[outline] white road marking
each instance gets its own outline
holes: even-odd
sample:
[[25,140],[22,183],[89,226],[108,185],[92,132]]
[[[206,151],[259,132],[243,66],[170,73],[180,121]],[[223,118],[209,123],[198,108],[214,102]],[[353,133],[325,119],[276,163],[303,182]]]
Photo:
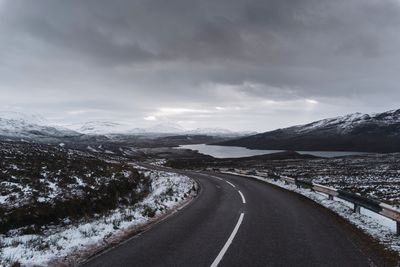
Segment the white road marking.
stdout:
[[226,180],[224,181],[227,182],[229,184],[234,188],[236,188],[236,186],[230,182]]
[[239,193],[242,199],[242,203],[245,204],[246,204],[246,201],[244,196],[240,190],[238,190]]
[[211,265],[211,267],[217,267],[226,252],[231,244],[234,238],[237,233],[240,226],[243,220],[244,214],[245,213],[241,213],[241,214],[235,227],[233,231],[225,244],[220,252]]

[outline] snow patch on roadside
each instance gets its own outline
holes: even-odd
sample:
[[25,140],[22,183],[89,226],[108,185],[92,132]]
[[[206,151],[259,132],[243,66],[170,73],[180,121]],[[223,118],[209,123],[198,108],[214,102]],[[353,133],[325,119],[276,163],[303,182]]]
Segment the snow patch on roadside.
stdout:
[[150,177],[152,182],[151,187],[151,191],[147,197],[141,202],[131,207],[120,208],[110,211],[107,215],[99,216],[95,219],[84,221],[78,224],[68,224],[68,218],[65,222],[66,226],[49,226],[43,229],[43,234],[22,234],[17,230],[13,230],[0,236],[0,266],[8,266],[17,262],[24,266],[46,266],[52,261],[65,259],[70,255],[77,253],[83,249],[90,246],[105,246],[115,236],[120,235],[129,230],[144,224],[148,222],[151,218],[162,214],[178,205],[185,199],[195,194],[195,190],[198,186],[193,180],[185,176],[173,173],[149,170],[140,170]]

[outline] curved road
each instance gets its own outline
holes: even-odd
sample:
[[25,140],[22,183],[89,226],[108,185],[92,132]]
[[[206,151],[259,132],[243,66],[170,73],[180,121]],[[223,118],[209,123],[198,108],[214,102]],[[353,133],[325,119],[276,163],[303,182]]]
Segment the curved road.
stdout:
[[198,181],[201,189],[198,196],[187,206],[179,212],[142,233],[116,247],[90,259],[84,266],[380,266],[385,265],[384,259],[377,251],[370,247],[370,240],[362,233],[328,210],[301,196],[259,181],[236,176],[210,173],[183,172]]

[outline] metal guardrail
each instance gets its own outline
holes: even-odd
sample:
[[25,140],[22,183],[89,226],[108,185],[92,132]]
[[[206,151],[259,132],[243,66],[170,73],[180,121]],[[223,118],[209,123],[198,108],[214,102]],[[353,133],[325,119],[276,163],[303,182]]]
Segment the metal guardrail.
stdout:
[[[333,200],[334,197],[350,202],[354,205],[353,211],[359,213],[360,213],[360,208],[362,207],[369,210],[381,215],[392,220],[396,222],[396,234],[400,236],[400,210],[396,208],[378,200],[365,197],[360,195],[318,184],[313,183],[310,181],[300,180],[300,179],[283,176],[274,175],[271,179],[275,180],[279,179],[283,181],[288,184],[294,184],[298,187],[304,188],[308,188],[314,191],[326,194],[328,198]],[[240,174],[249,175],[246,173],[240,172]]]
[[360,213],[360,207],[367,209],[383,216],[392,220],[396,222],[396,234],[400,236],[400,210],[378,200],[369,198],[342,190],[329,187],[307,181],[286,177],[282,177],[281,179],[287,182],[293,182],[293,179],[297,187],[309,188],[317,192],[320,192],[328,195],[329,199],[336,197],[349,202],[354,205],[353,211],[359,213]]

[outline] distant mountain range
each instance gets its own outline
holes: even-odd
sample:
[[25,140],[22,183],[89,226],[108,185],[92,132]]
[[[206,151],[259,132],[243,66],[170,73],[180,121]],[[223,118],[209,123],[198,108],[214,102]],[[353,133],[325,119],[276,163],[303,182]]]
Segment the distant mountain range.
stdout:
[[40,139],[65,138],[77,137],[82,135],[82,134],[72,130],[63,127],[52,125],[42,117],[37,115],[31,115],[22,113],[14,112],[6,112],[2,111],[4,112],[0,112],[0,137],[4,138],[21,139]]
[[247,133],[241,132],[239,133],[223,129],[216,129],[210,128],[191,130],[187,130],[176,124],[170,123],[156,124],[150,127],[144,128],[135,128],[128,124],[106,121],[95,121],[77,124],[73,124],[62,126],[54,125],[39,115],[35,115],[15,112],[0,111],[0,139],[20,140],[50,142],[61,142],[65,141],[76,142],[115,140],[129,140],[130,136],[134,136],[161,137],[178,135],[183,136],[206,135],[210,136],[233,137],[244,136]]
[[101,121],[93,121],[84,123],[67,125],[67,127],[77,132],[88,135],[136,135],[140,134],[142,135],[151,134],[174,135],[201,135],[224,136],[241,136],[245,135],[254,134],[254,132],[236,132],[225,129],[219,128],[200,128],[192,130],[187,130],[177,124],[173,123],[164,123],[156,124],[152,126],[145,128],[135,128],[127,124],[115,122]]
[[108,140],[129,140],[130,136],[140,135],[151,136],[191,136],[200,135],[217,136],[234,139],[218,143],[219,145],[232,146],[239,146],[254,149],[286,150],[337,151],[384,152],[400,152],[400,109],[381,113],[369,114],[356,113],[344,116],[322,120],[310,123],[253,135],[249,132],[233,132],[228,130],[216,128],[210,128],[191,130],[186,130],[176,124],[159,124],[146,128],[135,128],[129,125],[115,122],[91,122],[63,127],[51,124],[41,116],[12,112],[0,112],[0,139],[29,140],[45,142],[61,142],[65,141],[76,142],[84,142],[93,141],[100,142]]
[[354,113],[349,115],[322,120],[303,125],[300,125],[258,134],[218,143],[218,145],[246,147],[252,149],[291,150],[328,151],[349,151],[372,152],[400,152],[400,109],[381,113],[369,114]]
[[128,124],[118,122],[102,121],[90,121],[90,122],[71,124],[65,126],[83,134],[92,135],[104,135],[121,134],[125,135],[146,134],[152,133],[165,134],[174,134],[186,132],[181,126],[171,123],[157,124],[150,127],[144,128],[135,128]]

